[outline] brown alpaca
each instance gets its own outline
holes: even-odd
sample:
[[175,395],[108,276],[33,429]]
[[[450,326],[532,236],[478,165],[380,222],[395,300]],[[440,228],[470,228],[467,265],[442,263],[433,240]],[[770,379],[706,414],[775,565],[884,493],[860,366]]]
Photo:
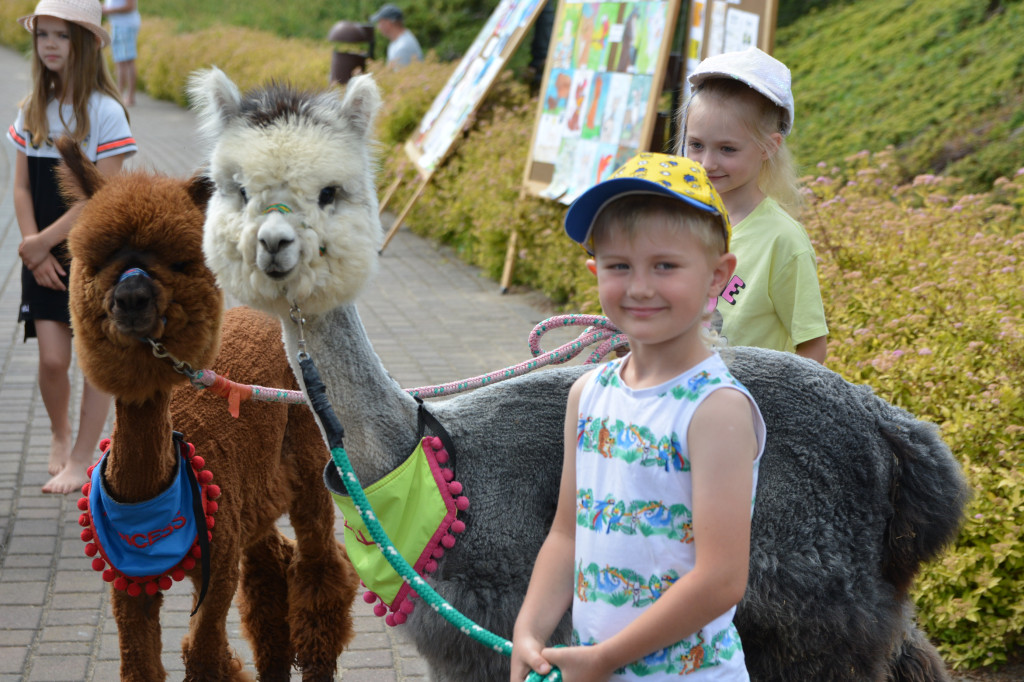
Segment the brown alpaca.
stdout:
[[[102,472],[103,492],[122,506],[153,499],[176,481],[181,460],[172,443],[172,428],[192,443],[222,493],[205,491],[206,498],[214,498],[208,589],[182,643],[187,680],[251,680],[227,644],[226,617],[236,591],[245,634],[250,640],[260,680],[289,680],[293,663],[303,670],[303,680],[332,680],[341,651],[353,635],[350,608],[359,582],[342,547],[334,540],[334,508],[320,478],[329,453],[308,407],[267,402],[242,404],[239,418],[230,417],[226,400],[191,387],[167,358],[157,358],[144,336],[160,342],[171,356],[197,370],[209,367],[236,382],[292,389],[298,388],[283,350],[278,321],[245,307],[223,312],[222,295],[204,261],[201,244],[208,185],[197,179],[184,181],[142,172],[127,173],[106,181],[81,155],[76,145],[60,141],[66,164],[61,178],[68,194],[89,199],[68,240],[73,257],[70,292],[72,319],[79,362],[90,382],[115,396],[115,428]],[[111,601],[119,635],[122,680],[152,682],[167,677],[161,661],[160,591],[132,596],[115,581]],[[279,532],[274,522],[287,512],[298,538],[294,543]],[[193,605],[199,597],[202,562],[194,567],[185,571],[195,586]],[[119,277],[130,268],[141,268],[148,276]]]

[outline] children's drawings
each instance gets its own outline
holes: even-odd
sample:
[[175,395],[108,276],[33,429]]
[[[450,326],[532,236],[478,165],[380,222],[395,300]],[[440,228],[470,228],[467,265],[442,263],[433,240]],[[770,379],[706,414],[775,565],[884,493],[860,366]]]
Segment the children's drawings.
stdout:
[[655,75],[668,57],[671,27],[679,10],[679,0],[655,0],[615,2],[568,2],[561,3],[549,51],[549,67],[542,84],[538,117],[527,167],[527,188],[536,194],[569,203],[584,190],[607,176],[624,160],[645,148],[653,126],[653,117],[661,87],[655,87]]

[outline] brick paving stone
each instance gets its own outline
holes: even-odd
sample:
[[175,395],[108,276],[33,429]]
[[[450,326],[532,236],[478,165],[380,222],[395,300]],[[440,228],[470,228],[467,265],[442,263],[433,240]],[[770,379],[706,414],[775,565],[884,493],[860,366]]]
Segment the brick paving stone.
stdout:
[[0,603],[7,605],[36,605],[41,606],[46,598],[47,594],[48,583],[35,581],[33,582],[14,582],[6,584],[0,584]]
[[0,649],[0,672],[6,673],[15,673],[20,672],[23,668],[28,656],[28,649],[24,646],[13,647],[9,646],[2,646]]
[[59,654],[51,655],[34,656],[31,665],[31,671],[25,678],[25,682],[79,682],[85,679],[90,660],[88,655]]

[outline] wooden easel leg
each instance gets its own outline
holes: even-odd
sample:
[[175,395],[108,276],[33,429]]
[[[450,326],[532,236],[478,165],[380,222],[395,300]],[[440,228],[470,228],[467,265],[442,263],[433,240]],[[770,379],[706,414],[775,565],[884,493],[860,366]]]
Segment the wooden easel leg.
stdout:
[[398,168],[395,179],[387,189],[379,204],[379,214],[383,214],[388,204],[402,182],[404,180],[406,164],[404,160]]
[[381,255],[398,230],[415,203],[425,190],[430,178],[426,178],[421,178],[421,181],[414,194],[398,216],[395,218],[394,222],[386,235],[379,252]]
[[501,280],[501,286],[500,293],[504,294],[508,293],[513,273],[515,256],[517,246],[518,234],[514,229],[509,237]]

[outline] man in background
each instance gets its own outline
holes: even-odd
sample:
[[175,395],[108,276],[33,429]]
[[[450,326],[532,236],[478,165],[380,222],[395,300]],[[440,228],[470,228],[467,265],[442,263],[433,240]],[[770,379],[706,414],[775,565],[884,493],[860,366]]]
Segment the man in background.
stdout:
[[397,69],[406,66],[414,60],[423,60],[422,50],[415,36],[404,24],[404,16],[402,10],[392,4],[386,4],[370,17],[370,22],[376,24],[377,29],[389,42],[387,49],[387,65],[393,69]]

